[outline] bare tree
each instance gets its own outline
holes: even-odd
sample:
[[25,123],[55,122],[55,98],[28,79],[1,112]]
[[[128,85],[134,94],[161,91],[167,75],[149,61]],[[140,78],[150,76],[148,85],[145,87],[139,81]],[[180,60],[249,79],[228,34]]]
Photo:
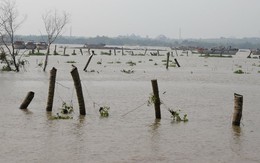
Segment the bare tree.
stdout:
[[58,36],[60,36],[62,31],[66,25],[69,21],[69,17],[68,13],[64,12],[60,16],[56,10],[47,12],[43,15],[42,14],[42,19],[44,23],[45,27],[46,35],[47,33],[47,39],[48,44],[47,51],[45,59],[43,71],[45,71],[48,63],[48,56],[50,52],[50,48],[51,44],[55,41]]
[[1,49],[0,47],[1,55],[1,59],[5,62],[6,62],[8,70],[13,70],[11,66],[12,65],[14,65],[15,71],[19,72],[20,61],[19,60],[21,59],[16,59],[17,53],[17,51],[15,51],[14,44],[15,33],[24,21],[25,17],[23,19],[19,19],[19,16],[15,1],[7,0],[0,0],[0,41]]

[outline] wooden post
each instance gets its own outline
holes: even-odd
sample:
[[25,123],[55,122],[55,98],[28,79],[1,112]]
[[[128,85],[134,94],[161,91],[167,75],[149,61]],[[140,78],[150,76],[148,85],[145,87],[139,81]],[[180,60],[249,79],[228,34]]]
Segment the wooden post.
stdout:
[[31,91],[29,92],[28,93],[22,104],[20,105],[20,109],[27,109],[28,106],[34,97],[34,92]]
[[160,54],[158,49],[157,52],[157,56],[161,55]]
[[93,50],[91,56],[89,56],[89,58],[83,70],[83,71],[87,71],[86,70],[94,54],[94,52]]
[[56,74],[57,70],[54,66],[50,71],[49,86],[48,98],[47,103],[46,111],[52,111],[53,103],[55,88],[56,78]]
[[147,48],[146,47],[144,54],[145,56],[147,52]]
[[82,56],[83,54],[82,49],[80,47],[80,52]]
[[76,91],[78,100],[79,106],[80,115],[86,115],[85,108],[85,106],[83,94],[82,90],[81,83],[78,71],[76,67],[74,67],[71,72],[72,77],[74,82],[74,84]]
[[166,68],[168,71],[169,62],[169,58],[170,54],[171,53],[167,52],[167,59]]
[[56,52],[57,45],[55,45],[54,51],[54,55],[57,55],[57,50]]
[[178,53],[176,47],[175,50],[176,56],[178,56]]
[[124,48],[122,46],[122,55],[124,55]]
[[174,59],[176,64],[177,64],[178,67],[180,67],[180,66],[176,58]]
[[234,111],[233,116],[232,125],[239,126],[240,126],[240,121],[242,116],[243,100],[243,96],[239,94],[236,94],[235,92],[234,97]]
[[63,55],[67,54],[66,53],[66,45],[64,48]]
[[76,55],[75,50],[74,48],[72,55]]
[[151,80],[153,91],[154,99],[155,115],[156,119],[161,119],[160,104],[159,91],[157,81],[156,79],[152,80]]
[[32,49],[32,54],[36,53],[35,52],[35,49]]
[[116,48],[114,48],[114,55],[116,55]]

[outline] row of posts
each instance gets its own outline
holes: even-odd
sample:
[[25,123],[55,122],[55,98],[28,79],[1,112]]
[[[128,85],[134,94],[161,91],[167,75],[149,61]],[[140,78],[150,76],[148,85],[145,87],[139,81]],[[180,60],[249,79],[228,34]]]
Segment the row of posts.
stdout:
[[[70,73],[71,73],[73,79],[76,92],[78,100],[80,115],[86,115],[84,98],[83,95],[81,83],[80,78],[78,71],[76,67],[73,67],[73,68]],[[49,89],[48,94],[46,111],[52,112],[50,111],[52,111],[55,88],[56,78],[57,69],[53,67],[50,71]],[[27,95],[23,102],[20,106],[20,109],[27,109],[27,108],[34,97],[34,92],[30,91]]]
[[[84,98],[83,95],[81,83],[80,78],[78,71],[76,67],[73,67],[73,68],[70,73],[71,73],[73,79],[76,92],[78,100],[79,108],[80,115],[86,115]],[[233,114],[232,125],[236,126],[240,126],[241,117],[242,117],[243,100],[243,96],[235,93],[234,96],[234,110]],[[49,89],[48,93],[48,97],[46,111],[47,111],[51,112],[52,111],[55,88],[56,78],[57,69],[53,67],[50,71]],[[160,106],[161,102],[160,101],[158,84],[156,79],[152,80],[151,81],[154,98],[155,118],[157,119],[161,119],[161,115]],[[27,95],[23,102],[20,106],[20,109],[27,109],[28,106],[34,97],[34,92],[30,91]]]

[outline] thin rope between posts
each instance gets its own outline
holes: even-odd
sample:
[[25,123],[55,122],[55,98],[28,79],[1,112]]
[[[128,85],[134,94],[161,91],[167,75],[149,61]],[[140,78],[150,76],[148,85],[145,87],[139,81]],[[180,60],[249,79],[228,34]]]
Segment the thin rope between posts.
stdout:
[[[63,85],[63,84],[60,83],[56,81],[55,82],[57,85],[57,92],[58,96],[62,102],[65,102],[60,95],[59,91],[58,87],[59,88],[58,86],[62,86],[62,87],[67,89],[68,90],[72,89],[68,87]],[[74,88],[73,86],[72,93],[72,94],[70,102],[71,106],[73,106],[73,94]]]
[[132,112],[140,108],[144,105],[147,104],[146,102],[133,109],[122,115],[122,117],[123,117]]
[[84,87],[85,87],[85,89],[89,98],[92,102],[95,109],[95,104],[97,104],[100,108],[101,106],[101,105],[93,100],[93,99],[89,92],[87,87],[84,82],[82,82]]

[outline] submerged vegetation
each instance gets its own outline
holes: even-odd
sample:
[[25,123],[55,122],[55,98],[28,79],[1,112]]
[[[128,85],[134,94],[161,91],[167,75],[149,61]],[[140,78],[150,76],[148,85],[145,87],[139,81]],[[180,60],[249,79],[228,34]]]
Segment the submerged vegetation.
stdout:
[[71,114],[73,113],[73,107],[72,105],[68,105],[65,101],[64,103],[63,101],[62,106],[60,109],[60,113],[56,113],[56,114],[55,116],[51,116],[52,121],[53,120],[60,119],[73,119],[73,118]]
[[125,63],[128,64],[130,66],[135,66],[136,64],[136,63],[132,61],[129,61]]
[[130,74],[134,73],[134,70],[127,70],[124,69],[120,71],[124,73]]
[[108,117],[109,115],[109,111],[110,107],[106,106],[102,106],[104,107],[100,107],[99,112],[100,112],[100,116],[103,117]]
[[187,116],[187,114],[184,114],[182,119],[180,116],[180,114],[181,110],[178,110],[174,111],[173,109],[169,109],[167,110],[171,113],[171,117],[172,117],[174,121],[181,122],[179,121],[187,122],[188,121]]
[[242,74],[246,73],[242,70],[240,69],[233,72],[236,74]]
[[76,63],[76,61],[66,61],[66,63]]

